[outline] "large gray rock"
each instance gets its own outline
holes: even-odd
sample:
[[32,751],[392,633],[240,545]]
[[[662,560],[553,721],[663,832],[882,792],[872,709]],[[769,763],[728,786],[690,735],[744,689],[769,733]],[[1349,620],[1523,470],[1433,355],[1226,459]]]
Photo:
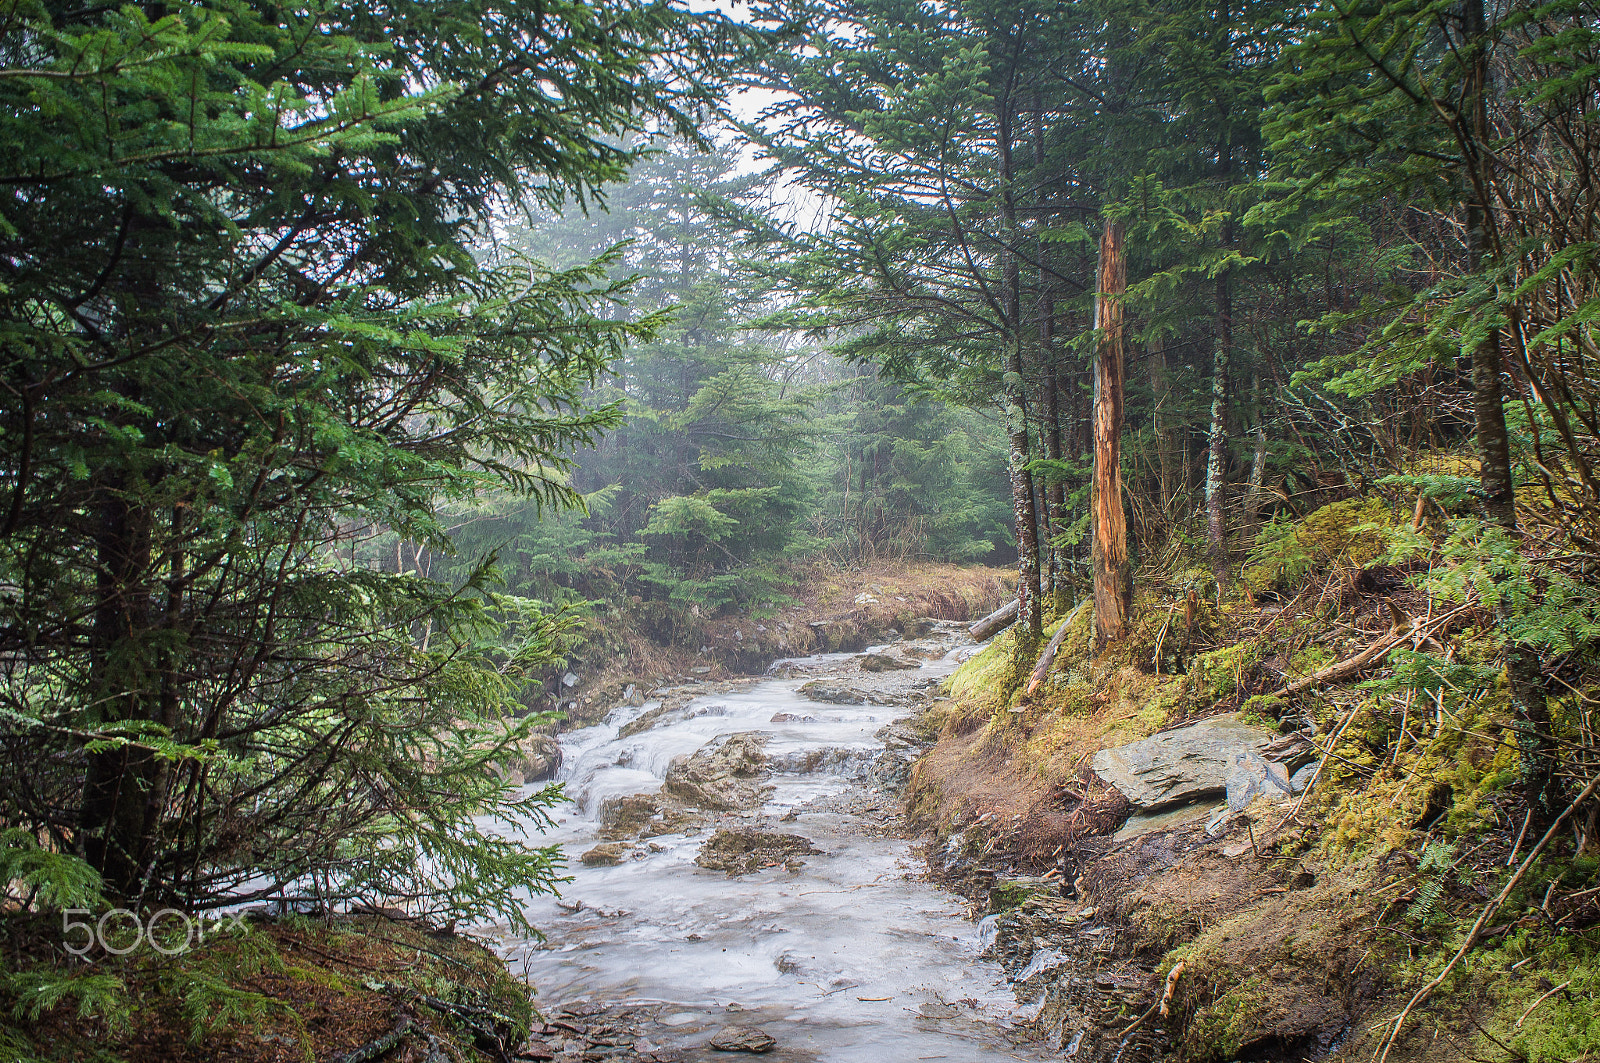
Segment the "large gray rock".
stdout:
[[812,701],[844,705],[862,705],[867,703],[868,699],[865,694],[835,681],[819,679],[803,684],[797,692]]
[[920,668],[919,662],[885,654],[876,654],[870,653],[862,656],[859,660],[859,667],[865,672],[878,672],[915,669]]
[[[1230,778],[1243,771],[1266,782],[1266,762],[1259,754],[1276,737],[1264,728],[1246,724],[1230,713],[1097,753],[1091,765],[1100,778],[1123,794],[1138,813],[1150,813],[1189,803],[1228,795]],[[1244,780],[1237,780],[1232,788],[1242,794]]]
[[731,736],[719,745],[704,747],[689,757],[676,761],[667,770],[663,787],[666,792],[702,809],[715,810],[749,810],[761,807],[770,788],[762,784],[761,777],[765,774],[766,758],[762,751],[765,738],[759,734],[744,733]]

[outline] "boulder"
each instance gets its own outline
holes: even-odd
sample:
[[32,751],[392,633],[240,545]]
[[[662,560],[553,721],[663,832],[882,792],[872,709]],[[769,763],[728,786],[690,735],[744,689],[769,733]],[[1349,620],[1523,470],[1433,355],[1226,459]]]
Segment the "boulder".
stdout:
[[607,798],[602,804],[600,811],[600,838],[606,841],[618,841],[649,838],[681,831],[685,826],[698,821],[699,817],[660,794],[634,794]]
[[863,671],[874,672],[915,669],[920,667],[920,663],[889,655],[868,653],[860,657],[859,666]]
[[627,842],[606,842],[595,846],[581,855],[580,860],[585,866],[598,867],[618,865],[628,858],[632,847]]
[[667,770],[663,787],[666,792],[700,808],[720,811],[749,810],[761,807],[770,788],[759,781],[765,770],[765,757],[761,750],[766,738],[758,734],[744,733],[731,736],[719,745],[708,745],[688,757],[677,760]]
[[731,1026],[723,1029],[708,1042],[708,1046],[715,1051],[729,1052],[764,1053],[771,1051],[776,1045],[776,1040],[760,1029],[748,1027]]
[[884,743],[884,749],[873,764],[870,775],[871,780],[881,788],[893,793],[900,793],[909,782],[912,767],[930,744],[918,733],[911,720],[902,720],[887,725],[876,732],[875,737]]
[[1230,780],[1238,773],[1242,779],[1233,787],[1243,796],[1246,774],[1268,785],[1266,762],[1259,754],[1275,737],[1267,729],[1243,723],[1236,715],[1224,715],[1096,753],[1091,765],[1098,776],[1125,796],[1135,812],[1147,814],[1189,803],[1228,795],[1231,804]]
[[803,862],[800,857],[807,855],[820,855],[822,851],[814,847],[811,840],[800,835],[754,830],[718,830],[704,844],[695,861],[698,866],[711,870],[722,871],[731,876],[750,873],[764,868],[781,864],[791,871],[797,871]]
[[833,681],[818,679],[807,683],[798,688],[798,693],[813,701],[826,703],[846,705],[860,705],[867,704],[867,698],[863,693]]

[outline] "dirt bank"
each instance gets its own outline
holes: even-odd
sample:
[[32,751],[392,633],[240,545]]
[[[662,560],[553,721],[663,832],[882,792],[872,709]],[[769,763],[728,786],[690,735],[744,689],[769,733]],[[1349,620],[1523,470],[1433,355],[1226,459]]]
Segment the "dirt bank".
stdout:
[[848,569],[821,563],[794,567],[784,593],[791,601],[760,613],[705,616],[693,605],[674,611],[672,623],[648,622],[623,604],[600,610],[586,624],[583,640],[564,667],[546,676],[540,689],[528,697],[530,708],[557,709],[567,716],[567,727],[585,725],[619,702],[643,698],[662,688],[764,674],[774,661],[820,653],[853,652],[906,635],[915,635],[917,622],[925,619],[971,621],[993,610],[1011,592],[1016,576],[1011,570],[917,562],[880,562]]

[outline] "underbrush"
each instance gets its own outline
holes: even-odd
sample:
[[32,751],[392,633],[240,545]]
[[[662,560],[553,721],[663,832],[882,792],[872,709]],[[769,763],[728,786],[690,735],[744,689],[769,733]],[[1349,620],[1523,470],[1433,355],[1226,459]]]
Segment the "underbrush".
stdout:
[[410,1059],[506,1059],[528,1036],[533,1014],[527,987],[513,979],[498,956],[474,940],[381,914],[342,917],[221,920],[201,942],[193,935],[185,947],[182,923],[169,915],[159,922],[154,941],[131,938],[132,925],[120,916],[114,936],[80,959],[65,953],[60,918],[12,912],[0,924],[15,964],[0,979],[0,1056],[21,1063],[84,1059],[157,1063],[226,1059],[265,1063],[377,1058],[392,1051],[411,1052]]
[[[639,691],[676,682],[763,674],[775,659],[820,653],[861,651],[869,645],[914,632],[920,619],[973,621],[996,609],[1008,592],[1013,573],[987,567],[890,560],[841,565],[820,559],[786,564],[778,576],[782,598],[755,609],[718,611],[692,603],[626,599],[597,605],[561,668],[548,674],[529,700],[539,706],[558,709],[575,721],[591,720],[620,701],[630,685]],[[569,673],[578,679],[572,687],[562,683]]]
[[[1529,513],[1520,542],[1471,518],[1412,519],[1411,507],[1358,497],[1262,529],[1236,592],[1212,608],[1178,558],[1171,579],[1143,579],[1127,638],[1096,655],[1090,649],[1088,608],[1078,611],[1049,678],[1032,697],[1023,691],[1028,664],[1004,635],[951,678],[940,745],[917,766],[907,799],[921,826],[990,861],[1006,855],[1039,871],[1060,845],[1085,862],[1107,853],[1116,818],[1083,814],[1105,795],[1087,766],[1094,751],[1221,712],[1310,741],[1321,764],[1304,798],[1251,810],[1247,854],[1224,861],[1197,852],[1163,871],[1120,877],[1102,869],[1100,903],[1114,906],[1126,925],[1125,947],[1146,958],[1155,980],[1178,968],[1168,1029],[1180,1059],[1294,1058],[1570,1060],[1600,1057],[1600,799],[1565,808],[1600,770],[1600,594],[1592,559],[1566,542],[1562,528]],[[1507,662],[1519,652],[1539,659],[1535,693],[1549,723],[1529,715],[1529,691],[1516,692]],[[1529,803],[1540,772],[1554,772],[1559,803],[1544,813]],[[1237,882],[1231,869],[1242,861],[1254,870]]]

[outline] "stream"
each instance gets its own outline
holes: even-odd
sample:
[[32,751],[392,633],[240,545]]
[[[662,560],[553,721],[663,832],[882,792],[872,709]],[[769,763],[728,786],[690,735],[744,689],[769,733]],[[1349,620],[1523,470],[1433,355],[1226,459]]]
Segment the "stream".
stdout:
[[[710,693],[663,713],[659,701],[617,708],[600,724],[563,734],[561,778],[572,802],[557,811],[558,824],[535,842],[562,844],[573,878],[558,897],[534,897],[527,902],[530,919],[548,935],[543,942],[501,934],[497,944],[513,970],[536,987],[549,1050],[534,1059],[702,1060],[739,1058],[709,1046],[731,1027],[753,1029],[776,1041],[763,1059],[846,1063],[941,1059],[964,1063],[1042,1058],[1006,1036],[1025,1018],[997,965],[984,958],[978,926],[968,921],[960,899],[925,882],[909,840],[899,836],[898,799],[875,788],[869,772],[885,747],[876,732],[915,710],[869,700],[903,701],[950,673],[971,647],[958,626],[945,624],[923,639],[878,647],[922,662],[913,670],[861,673],[858,654],[836,654],[779,662],[782,675],[723,693]],[[732,734],[763,734],[772,788],[762,808],[705,814],[700,825],[639,841],[616,866],[585,866],[578,858],[600,841],[600,812],[607,798],[660,791],[670,764]],[[718,827],[761,829],[803,835],[823,854],[806,856],[795,871],[779,864],[736,877],[695,865],[700,848]],[[857,705],[810,701],[798,688],[819,676],[846,683],[870,701]],[[618,732],[650,712],[654,723],[627,738]]]

